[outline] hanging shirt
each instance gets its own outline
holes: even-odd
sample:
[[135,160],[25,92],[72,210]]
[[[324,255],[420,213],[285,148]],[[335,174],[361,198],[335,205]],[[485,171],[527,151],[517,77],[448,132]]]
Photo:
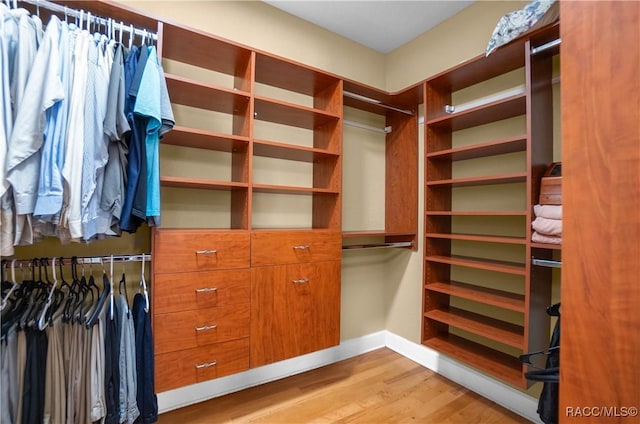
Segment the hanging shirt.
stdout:
[[125,90],[124,67],[124,47],[119,43],[115,49],[109,84],[106,115],[104,123],[104,131],[109,140],[109,158],[105,170],[103,189],[100,207],[111,214],[110,223],[106,235],[120,235],[121,233],[119,225],[126,187],[127,179],[126,173],[128,149],[124,139],[125,134],[131,130],[125,114],[124,106]]
[[74,51],[74,58],[73,62],[74,74],[70,102],[69,118],[67,140],[67,146],[62,174],[65,181],[65,190],[69,197],[64,199],[63,208],[60,225],[68,231],[60,234],[63,241],[80,239],[82,235],[81,195],[82,161],[84,150],[84,113],[88,64],[87,58],[89,45],[92,36],[86,31],[78,31]]
[[58,50],[61,22],[54,14],[50,20],[41,44],[36,55],[26,87],[23,100],[19,108],[9,143],[6,165],[7,179],[12,186],[14,193],[14,203],[16,214],[16,231],[15,244],[32,244],[31,227],[31,218],[35,205],[37,190],[43,134],[46,123],[46,111],[64,97],[62,82],[56,72],[48,72],[52,69],[59,69],[60,55]]
[[106,114],[110,69],[113,57],[106,53],[106,37],[95,33],[89,45],[89,66],[87,76],[87,94],[85,100],[85,131],[81,186],[82,238],[86,241],[92,239],[98,234],[104,233],[108,227],[109,221],[108,213],[99,208],[99,202],[102,196],[102,185],[105,167],[108,160],[108,140],[104,132],[104,121]]
[[65,96],[47,111],[47,124],[45,128],[45,133],[40,166],[40,176],[38,184],[38,193],[34,210],[34,215],[48,221],[48,217],[59,213],[62,207],[63,193],[62,170],[65,151],[65,145],[69,104],[71,61],[69,41],[70,41],[69,29],[66,23],[61,24],[59,43],[57,48],[60,53],[59,68],[49,70],[60,79]]
[[145,213],[146,217],[151,220],[152,225],[159,223],[160,210],[159,161],[159,142],[160,136],[169,131],[175,123],[169,100],[164,73],[157,57],[155,46],[150,46],[149,51],[149,57],[141,80],[135,105],[134,112],[146,118],[147,124],[145,138],[147,177],[147,189]]

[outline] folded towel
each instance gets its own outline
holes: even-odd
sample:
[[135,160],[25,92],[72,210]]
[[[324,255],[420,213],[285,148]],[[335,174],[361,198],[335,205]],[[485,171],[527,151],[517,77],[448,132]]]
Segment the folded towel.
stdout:
[[532,241],[538,243],[557,244],[561,244],[562,242],[562,237],[558,236],[553,236],[541,234],[537,232],[534,231],[532,235]]
[[533,213],[537,216],[541,216],[542,218],[557,219],[562,219],[562,205],[535,205],[533,208]]
[[542,234],[547,235],[562,236],[562,220],[544,218],[540,217],[536,217],[532,224],[532,228],[536,231]]
[[536,217],[540,217],[552,219],[562,219],[562,205],[534,205],[534,213]]

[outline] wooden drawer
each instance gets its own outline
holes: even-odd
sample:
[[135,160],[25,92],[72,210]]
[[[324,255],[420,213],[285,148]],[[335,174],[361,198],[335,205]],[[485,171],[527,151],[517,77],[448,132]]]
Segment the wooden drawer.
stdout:
[[341,248],[342,238],[340,232],[311,230],[307,231],[253,232],[251,243],[251,260],[252,266],[258,266],[301,263],[341,259]]
[[155,274],[242,268],[249,268],[249,232],[212,231],[204,230],[156,230],[154,234],[153,267]]
[[232,340],[249,336],[250,328],[250,303],[245,304],[196,310],[165,314],[154,315],[154,346],[157,354],[181,350]]
[[246,303],[250,302],[250,269],[242,270],[195,272],[156,275],[153,285],[153,292],[154,300],[152,306],[155,314],[162,314],[172,312],[178,312],[197,309]]
[[162,354],[155,354],[155,388],[157,393],[244,371],[249,368],[249,338],[245,338],[222,343]]

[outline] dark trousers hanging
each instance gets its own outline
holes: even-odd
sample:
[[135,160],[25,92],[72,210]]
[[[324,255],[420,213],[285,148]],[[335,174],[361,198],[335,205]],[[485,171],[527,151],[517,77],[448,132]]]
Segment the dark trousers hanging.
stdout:
[[155,394],[154,379],[154,355],[150,316],[145,310],[146,304],[145,297],[139,293],[134,296],[133,309],[132,311],[134,320],[137,382],[137,402],[140,413],[140,415],[135,422],[145,424],[155,423],[158,418],[158,413],[157,398]]

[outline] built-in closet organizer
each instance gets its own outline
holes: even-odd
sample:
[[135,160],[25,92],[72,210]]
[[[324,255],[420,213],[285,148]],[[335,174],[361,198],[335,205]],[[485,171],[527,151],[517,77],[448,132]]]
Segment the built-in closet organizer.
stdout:
[[[380,140],[384,164],[384,186],[372,184],[368,181],[353,189],[361,192],[353,194],[367,199],[367,190],[382,191],[384,196],[384,228],[367,228],[369,219],[358,216],[349,226],[358,226],[357,230],[343,228],[343,244],[345,249],[389,247],[399,247],[417,250],[418,188],[418,107],[422,100],[422,85],[418,84],[396,93],[388,93],[351,81],[344,81],[345,127],[356,127],[362,130],[377,132]],[[352,120],[345,117],[351,111],[357,117]],[[368,203],[361,208],[371,208],[376,206]],[[366,123],[370,121],[378,122],[377,126]],[[357,145],[359,141],[355,136],[352,142]],[[355,161],[367,158],[354,157]],[[358,146],[353,151],[358,152]]]
[[341,224],[342,79],[175,24],[162,23],[162,56],[177,127],[164,140],[161,148],[162,228],[153,232],[155,291],[154,310],[157,391],[163,391],[207,380],[339,344]]
[[550,323],[545,311],[551,300],[551,269],[543,267],[532,267],[531,255],[550,259],[554,247],[531,243],[531,224],[534,204],[538,201],[540,179],[546,168],[553,161],[552,56],[559,54],[557,45],[547,48],[546,44],[558,38],[558,24],[531,33],[498,49],[489,56],[482,55],[425,80],[425,243],[422,341],[425,345],[516,386],[525,387],[524,368],[517,357],[523,353],[548,348]]

